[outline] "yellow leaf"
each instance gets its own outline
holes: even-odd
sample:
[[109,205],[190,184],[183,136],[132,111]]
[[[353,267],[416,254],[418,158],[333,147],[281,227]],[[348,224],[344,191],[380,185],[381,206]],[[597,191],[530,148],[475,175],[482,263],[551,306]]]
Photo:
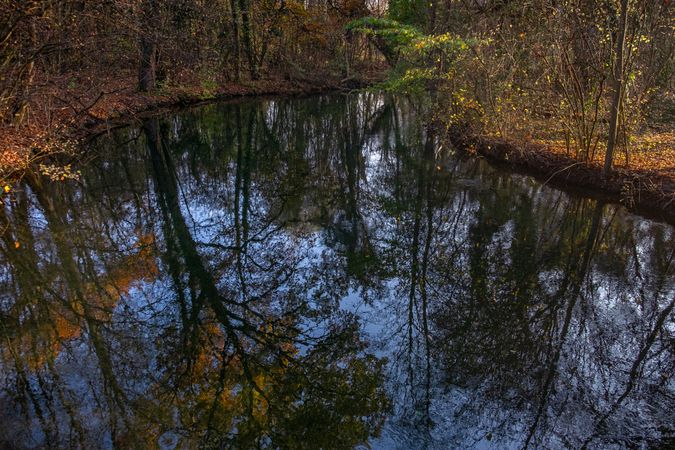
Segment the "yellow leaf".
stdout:
[[4,187],[4,191],[7,193],[9,193],[11,189],[9,185],[5,185]]
[[15,240],[14,245],[17,250],[20,246],[20,243],[17,241],[16,242]]

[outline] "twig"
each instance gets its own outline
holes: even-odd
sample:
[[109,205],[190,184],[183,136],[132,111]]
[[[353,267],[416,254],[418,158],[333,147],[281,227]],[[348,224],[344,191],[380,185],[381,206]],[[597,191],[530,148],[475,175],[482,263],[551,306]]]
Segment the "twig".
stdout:
[[542,186],[546,185],[548,182],[558,174],[562,172],[571,168],[576,165],[582,164],[584,162],[576,162],[555,172],[542,184]]

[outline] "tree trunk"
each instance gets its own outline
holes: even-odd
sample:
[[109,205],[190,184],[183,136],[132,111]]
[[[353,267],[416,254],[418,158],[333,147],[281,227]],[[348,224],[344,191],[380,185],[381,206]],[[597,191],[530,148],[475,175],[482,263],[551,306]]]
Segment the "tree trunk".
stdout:
[[[26,20],[28,20],[26,37],[26,41],[22,48],[11,50],[15,53],[7,55],[2,62],[13,62],[19,66],[23,62],[23,67],[18,69],[14,86],[14,97],[10,104],[8,119],[16,125],[23,123],[29,112],[29,103],[35,72],[35,62],[39,55],[37,39],[36,19],[42,12],[30,14]],[[2,31],[1,35],[5,36],[9,36],[9,32]],[[0,93],[4,96],[6,92]]]
[[141,30],[140,43],[139,87],[139,91],[146,92],[155,89],[157,77],[157,43],[156,30],[158,25],[159,9],[159,4],[157,0],[145,0],[143,8],[143,29]]
[[239,5],[242,22],[242,26],[244,45],[249,65],[250,75],[253,80],[259,79],[259,75],[257,62],[252,37],[249,9],[250,3],[246,0],[239,0]]
[[235,81],[239,82],[241,77],[240,58],[241,54],[239,38],[239,21],[237,9],[237,0],[231,0],[230,3],[231,8],[232,24],[232,32],[234,51],[234,57]]
[[613,77],[613,95],[610,110],[610,126],[604,165],[603,172],[603,177],[610,175],[612,169],[613,155],[615,148],[617,138],[618,120],[623,91],[623,76],[625,36],[627,23],[628,4],[629,0],[621,0],[621,8],[618,32],[616,46],[616,58]]

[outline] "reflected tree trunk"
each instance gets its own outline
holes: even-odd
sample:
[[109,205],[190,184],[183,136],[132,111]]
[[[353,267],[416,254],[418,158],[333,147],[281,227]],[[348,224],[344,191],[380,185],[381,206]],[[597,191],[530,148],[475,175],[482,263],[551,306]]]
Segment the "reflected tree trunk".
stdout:
[[[628,380],[623,391],[613,403],[606,413],[595,423],[593,433],[586,439],[581,448],[586,449],[598,436],[601,433],[609,418],[615,414],[634,389],[641,375],[641,371],[648,358],[650,352],[659,335],[664,331],[664,327],[667,321],[671,316],[675,307],[675,298],[672,298],[666,305],[660,313],[656,316],[656,320],[652,328],[646,337],[636,357],[631,366],[628,376]],[[672,250],[668,259],[668,265],[672,264],[675,259],[675,250]],[[664,277],[661,281],[659,288],[662,289],[667,282]]]
[[[85,292],[85,282],[80,274],[89,272],[78,267],[74,253],[77,252],[79,260],[84,261],[88,259],[81,251],[82,247],[72,232],[67,219],[64,215],[69,211],[75,211],[62,203],[59,197],[62,193],[50,193],[44,184],[41,175],[31,174],[25,178],[35,194],[46,220],[48,228],[53,239],[61,270],[68,288],[67,292],[73,300],[64,299],[66,305],[75,316],[81,316],[84,320],[87,332],[99,363],[99,367],[104,384],[104,393],[111,409],[115,404],[121,413],[121,417],[127,427],[129,426],[125,412],[128,407],[128,401],[115,373],[113,361],[100,325],[100,321],[94,308]],[[117,415],[111,412],[109,417],[112,429],[116,428]]]
[[545,380],[535,418],[529,429],[523,448],[528,449],[539,424],[545,414],[549,394],[553,386],[557,371],[558,364],[565,344],[574,312],[596,248],[599,231],[605,204],[598,201],[593,212],[591,223],[582,255],[580,255],[581,263],[575,272],[571,275],[571,279],[564,280],[561,290],[555,297],[560,298],[568,297],[568,303],[559,335],[557,339],[557,344],[548,366],[547,375]]

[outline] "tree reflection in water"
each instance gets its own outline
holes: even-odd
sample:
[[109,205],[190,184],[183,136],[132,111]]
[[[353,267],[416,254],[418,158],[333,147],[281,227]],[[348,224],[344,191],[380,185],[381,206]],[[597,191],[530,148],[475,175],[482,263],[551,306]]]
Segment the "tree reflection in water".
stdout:
[[16,186],[0,211],[2,226],[0,418],[8,445],[31,447],[118,447],[351,448],[363,443],[378,448],[533,448],[665,446],[673,436],[673,366],[674,248],[672,227],[630,215],[618,207],[568,195],[456,154],[423,126],[415,106],[404,99],[368,93],[297,100],[272,100],[207,106],[170,117],[146,120],[141,127],[121,130],[95,142],[97,158],[81,167],[81,181],[50,182],[44,175],[31,174]]

